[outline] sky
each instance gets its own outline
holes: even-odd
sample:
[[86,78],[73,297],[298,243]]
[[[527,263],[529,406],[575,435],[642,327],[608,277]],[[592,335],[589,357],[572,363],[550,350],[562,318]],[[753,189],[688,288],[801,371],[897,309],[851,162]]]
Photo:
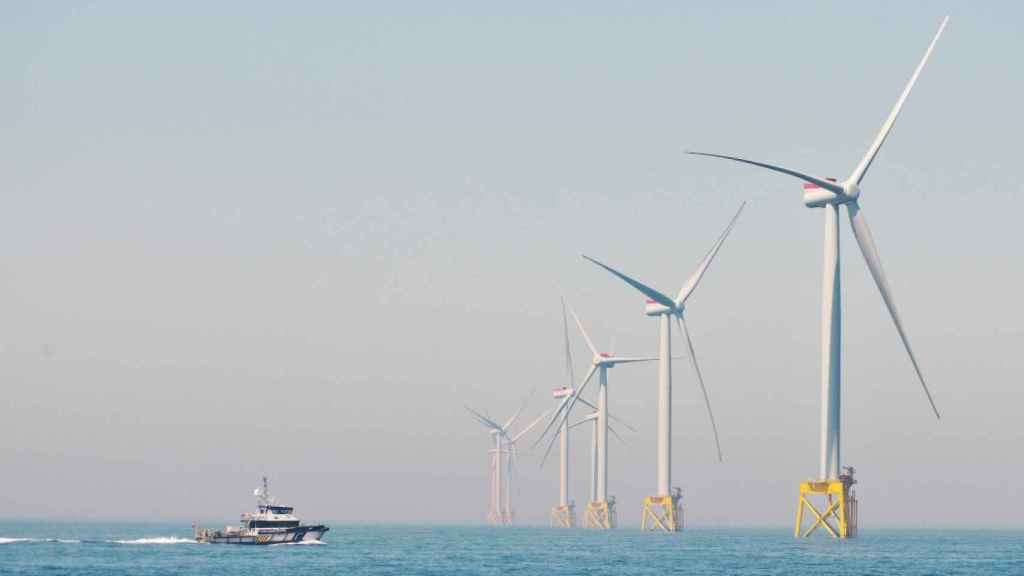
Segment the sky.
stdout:
[[[1019,191],[1024,8],[1017,3],[887,2],[795,2],[249,3],[23,2],[0,6],[0,515],[11,518],[228,522],[250,508],[260,476],[304,518],[344,523],[479,523],[487,514],[490,439],[464,406],[504,419],[524,404],[523,422],[554,405],[550,390],[565,383],[560,295],[575,308],[598,345],[621,354],[656,354],[657,322],[643,315],[643,296],[579,257],[590,254],[669,294],[676,292],[742,201],[748,207],[688,307],[688,322],[720,428],[725,462],[718,463],[698,389],[685,356],[674,365],[673,484],[682,487],[693,525],[789,525],[799,482],[817,474],[822,216],[802,205],[799,181],[746,166],[686,156],[685,150],[722,151],[843,179],[862,157],[946,13],[951,22],[864,183],[861,196],[904,323],[943,418],[936,421],[843,219],[843,460],[857,469],[862,526],[1024,527],[1020,352],[1024,347]],[[656,369],[623,365],[610,373],[610,411],[637,429],[610,446],[610,487],[623,525],[639,525],[641,500],[655,491]],[[514,507],[521,523],[544,524],[557,497],[557,465],[524,444],[516,469]],[[571,490],[579,507],[586,501],[589,432],[573,436]],[[576,375],[584,373],[589,355],[575,330],[571,333]]]

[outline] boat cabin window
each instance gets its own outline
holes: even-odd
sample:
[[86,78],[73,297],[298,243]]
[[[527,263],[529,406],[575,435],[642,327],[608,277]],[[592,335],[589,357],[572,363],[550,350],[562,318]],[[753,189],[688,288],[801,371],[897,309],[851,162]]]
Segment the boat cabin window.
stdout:
[[249,522],[249,528],[287,528],[299,526],[299,521],[295,520],[253,520]]

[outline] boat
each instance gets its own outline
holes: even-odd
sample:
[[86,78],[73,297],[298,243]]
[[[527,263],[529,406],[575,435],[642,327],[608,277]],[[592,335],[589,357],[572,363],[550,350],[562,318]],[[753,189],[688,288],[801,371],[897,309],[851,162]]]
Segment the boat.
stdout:
[[223,544],[262,545],[309,542],[318,542],[330,528],[322,524],[303,525],[297,517],[293,515],[293,507],[277,505],[274,498],[270,496],[267,479],[264,475],[262,487],[254,490],[258,505],[258,511],[254,513],[248,512],[241,515],[240,523],[236,526],[228,525],[223,530],[200,528],[194,524],[194,537],[197,543]]

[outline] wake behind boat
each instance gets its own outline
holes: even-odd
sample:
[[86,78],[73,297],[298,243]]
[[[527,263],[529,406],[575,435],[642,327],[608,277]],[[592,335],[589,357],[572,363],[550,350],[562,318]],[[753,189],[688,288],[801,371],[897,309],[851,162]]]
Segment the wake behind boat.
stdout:
[[269,493],[267,477],[263,476],[263,487],[253,491],[258,500],[258,511],[254,513],[244,513],[238,526],[226,526],[224,530],[206,529],[194,526],[194,536],[197,543],[226,544],[262,545],[319,541],[329,528],[323,524],[311,525],[301,525],[300,520],[292,514],[293,507],[277,505]]

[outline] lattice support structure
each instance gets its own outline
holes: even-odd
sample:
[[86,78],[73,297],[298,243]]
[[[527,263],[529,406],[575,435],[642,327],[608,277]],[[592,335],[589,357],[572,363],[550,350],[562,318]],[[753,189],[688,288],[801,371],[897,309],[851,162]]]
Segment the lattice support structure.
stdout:
[[[851,538],[857,536],[857,526],[858,504],[855,492],[851,489],[855,481],[853,477],[853,468],[847,467],[839,479],[827,480],[809,480],[800,484],[796,521],[794,536],[798,538],[808,538],[820,528],[832,537],[838,539]],[[804,528],[804,511],[809,512],[810,525]],[[820,508],[815,506],[816,500]]]
[[648,497],[644,499],[642,516],[641,529],[645,531],[657,531],[676,532],[683,529],[683,517],[682,496],[680,488],[674,488],[672,494]]
[[565,528],[571,528],[575,526],[576,520],[575,507],[571,503],[565,506],[554,506],[551,510],[550,524],[552,527]]
[[617,513],[615,507],[615,501],[613,498],[606,501],[595,501],[588,503],[585,519],[585,527],[597,529],[611,529],[616,527],[617,523]]

